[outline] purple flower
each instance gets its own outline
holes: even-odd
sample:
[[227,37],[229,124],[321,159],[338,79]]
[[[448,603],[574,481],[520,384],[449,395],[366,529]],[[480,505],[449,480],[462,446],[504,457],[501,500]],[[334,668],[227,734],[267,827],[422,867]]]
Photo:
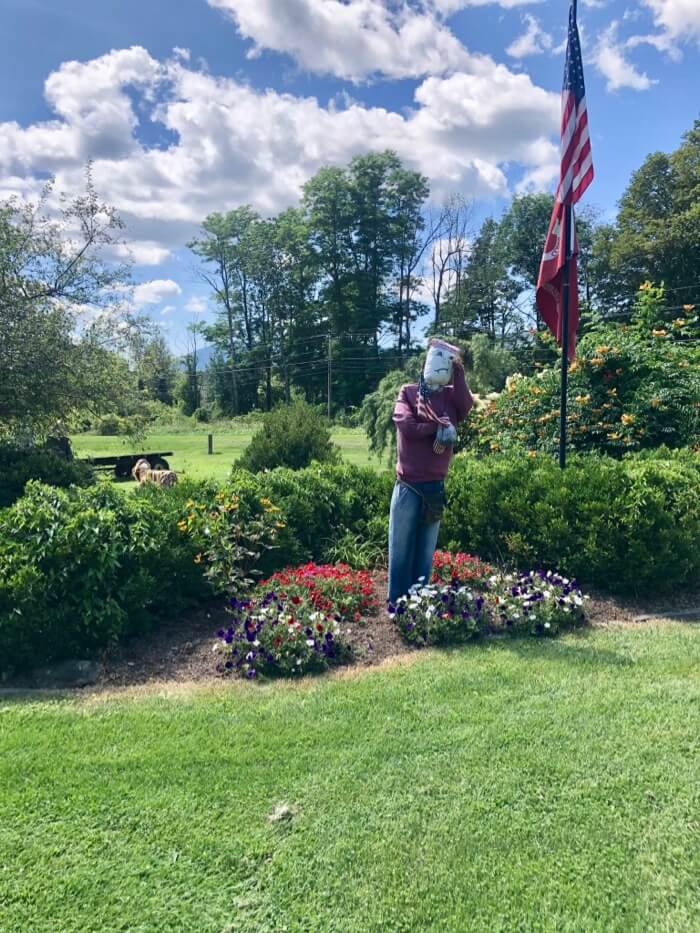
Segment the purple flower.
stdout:
[[233,667],[234,666],[232,661],[230,660],[226,662],[225,663],[224,667],[228,670],[231,670]]
[[405,605],[401,604],[396,609],[396,614],[400,615],[405,613],[406,609]]
[[246,672],[246,676],[248,679],[252,679],[256,677],[256,671],[253,667]]
[[216,632],[218,638],[223,639],[225,638],[226,633],[224,629],[221,629]]

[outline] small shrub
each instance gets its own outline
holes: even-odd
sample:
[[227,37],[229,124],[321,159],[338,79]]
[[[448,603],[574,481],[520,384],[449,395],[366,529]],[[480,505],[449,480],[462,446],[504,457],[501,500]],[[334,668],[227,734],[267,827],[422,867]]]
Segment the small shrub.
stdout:
[[249,446],[238,461],[238,465],[253,472],[283,467],[298,469],[308,466],[313,460],[322,463],[335,463],[339,461],[339,449],[332,443],[329,426],[325,418],[313,407],[301,400],[288,405],[283,405],[264,415],[262,425],[252,438]]
[[8,506],[20,498],[28,481],[35,480],[60,488],[66,488],[72,485],[84,487],[94,483],[94,470],[87,464],[76,461],[70,461],[50,451],[39,448],[20,448],[5,444],[0,444],[0,508]]
[[284,602],[278,594],[271,592],[251,601],[231,600],[232,621],[228,627],[219,631],[219,671],[237,673],[251,679],[261,674],[295,676],[320,671],[347,655],[349,649],[342,641],[339,624],[334,618],[305,604],[296,605]]
[[95,423],[95,431],[98,435],[105,436],[116,436],[124,433],[122,420],[118,415],[110,414],[98,418]]

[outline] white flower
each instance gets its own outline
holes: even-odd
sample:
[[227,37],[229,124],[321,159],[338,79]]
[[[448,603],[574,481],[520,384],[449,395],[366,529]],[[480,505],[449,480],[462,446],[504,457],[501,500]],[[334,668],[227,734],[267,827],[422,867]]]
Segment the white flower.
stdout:
[[544,624],[544,628],[547,629],[549,629],[551,626],[549,622],[545,622]]
[[260,643],[259,640],[256,639],[253,643],[254,646],[257,647],[258,647]]
[[574,603],[578,606],[582,605],[583,599],[579,596],[574,594],[573,599]]
[[307,639],[306,642],[307,646],[312,647],[313,647],[315,643],[313,639]]
[[300,666],[302,662],[302,660],[301,658],[297,658],[295,664],[297,665],[295,666]]

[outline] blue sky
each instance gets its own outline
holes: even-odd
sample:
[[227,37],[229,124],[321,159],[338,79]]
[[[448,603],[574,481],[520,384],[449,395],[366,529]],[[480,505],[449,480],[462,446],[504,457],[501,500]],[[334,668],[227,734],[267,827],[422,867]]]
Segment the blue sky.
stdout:
[[[186,322],[211,313],[185,244],[205,214],[249,202],[266,215],[295,203],[301,184],[324,163],[345,164],[356,152],[395,147],[407,164],[429,175],[435,203],[454,190],[474,199],[478,217],[500,212],[516,190],[551,190],[557,167],[558,98],[562,75],[568,0],[176,0],[123,0],[109,3],[81,0],[0,0],[0,87],[0,196],[35,197],[43,180],[54,174],[60,190],[79,190],[84,161],[92,158],[99,192],[123,214],[136,261],[133,303],[163,325],[174,349],[181,349]],[[596,178],[584,199],[610,218],[631,173],[651,150],[673,148],[700,113],[700,0],[580,0],[579,7]]]

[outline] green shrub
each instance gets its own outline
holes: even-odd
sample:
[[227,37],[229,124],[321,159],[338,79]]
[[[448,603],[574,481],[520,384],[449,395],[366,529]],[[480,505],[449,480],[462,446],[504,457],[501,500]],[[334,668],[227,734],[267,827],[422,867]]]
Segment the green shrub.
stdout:
[[178,532],[175,511],[164,496],[150,493],[127,496],[105,482],[89,489],[60,490],[31,481],[23,497],[0,514],[0,657],[3,666],[26,666],[73,656],[92,656],[115,646],[119,640],[149,626],[159,611],[176,611],[189,601],[203,598],[209,591],[200,571],[190,574],[196,547]]
[[252,438],[250,444],[236,465],[254,472],[285,466],[294,469],[300,469],[315,461],[322,463],[335,463],[339,461],[339,450],[332,442],[328,422],[315,408],[301,400],[288,405],[281,405],[263,416],[262,425]]
[[5,444],[0,444],[0,508],[9,506],[22,495],[27,482],[33,479],[57,487],[67,487],[71,485],[86,486],[94,482],[94,472],[88,464],[68,460],[49,451],[39,448],[24,449]]
[[115,414],[110,414],[98,418],[95,423],[95,432],[101,436],[116,436],[124,433],[123,428],[123,422],[121,418]]
[[456,456],[447,481],[448,503],[440,534],[451,550],[471,550],[484,558],[526,567],[558,569],[582,580],[619,593],[665,592],[697,584],[700,573],[700,458],[680,455],[665,459],[629,458],[619,460],[591,455],[573,455],[562,472],[552,456],[495,455],[480,460],[464,454]]

